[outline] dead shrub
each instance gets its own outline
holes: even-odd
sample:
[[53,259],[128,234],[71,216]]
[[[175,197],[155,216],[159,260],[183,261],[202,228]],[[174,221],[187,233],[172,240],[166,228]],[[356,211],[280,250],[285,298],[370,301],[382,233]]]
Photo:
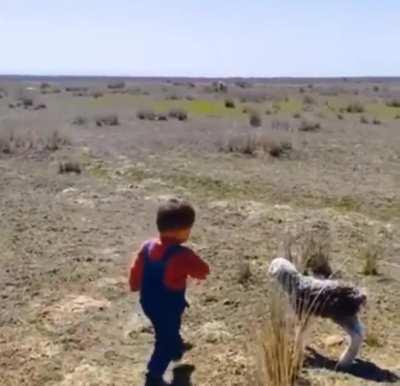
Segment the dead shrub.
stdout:
[[111,115],[106,115],[97,117],[95,121],[96,121],[96,125],[99,127],[104,126],[117,126],[120,124],[118,116],[114,114],[109,114]]
[[89,121],[88,118],[81,116],[77,116],[72,122],[73,125],[80,126],[87,125]]
[[316,222],[306,229],[302,229],[296,234],[287,233],[284,242],[284,253],[285,257],[294,263],[300,271],[306,274],[310,273],[327,278],[331,277],[333,273],[330,262],[331,242],[331,232],[328,224],[324,222]]
[[34,107],[34,110],[37,110],[35,111],[40,110],[47,109],[47,108],[46,104],[42,103],[37,105]]
[[247,262],[241,262],[239,266],[238,273],[238,282],[243,285],[247,284],[250,279],[252,275],[250,266],[249,262],[245,261]]
[[45,149],[52,152],[58,150],[62,147],[66,145],[70,144],[70,142],[68,138],[62,133],[59,130],[55,129],[51,130],[42,136],[39,140],[43,144]]
[[59,163],[59,174],[66,174],[70,173],[81,174],[82,172],[82,168],[79,162],[75,161],[63,161]]
[[159,113],[161,114],[157,114],[157,120],[160,121],[168,121],[168,115],[164,113]]
[[315,132],[320,130],[321,128],[321,127],[320,123],[316,122],[312,122],[307,120],[303,120],[300,125],[298,129],[299,131],[304,132]]
[[23,97],[19,99],[19,100],[24,108],[27,109],[33,106],[34,103],[33,98],[27,97]]
[[182,109],[177,108],[173,108],[175,109],[171,109],[168,113],[168,116],[171,118],[176,119],[180,121],[185,121],[188,119],[188,115],[186,111]]
[[262,124],[262,120],[260,115],[256,112],[252,112],[250,115],[249,120],[250,125],[253,127],[260,127]]
[[361,113],[365,112],[365,109],[363,105],[359,102],[353,102],[346,106],[345,111],[348,113]]
[[109,83],[107,87],[111,90],[120,90],[124,89],[126,85],[125,82],[121,81],[117,81],[115,82]]
[[268,317],[262,330],[257,337],[256,366],[256,386],[293,386],[297,385],[304,365],[305,356],[304,351],[306,344],[306,328],[311,319],[310,307],[305,307],[303,312],[297,316],[293,311],[289,303],[290,301],[280,288],[274,285],[269,298],[268,311]]
[[272,136],[272,134],[260,133],[256,134],[252,133],[245,133],[243,134],[237,134],[230,137],[220,146],[220,150],[225,152],[236,153],[247,155],[255,155],[258,153],[266,153],[275,158],[279,158],[290,153],[293,148],[292,143],[287,139],[277,139]]
[[391,100],[385,103],[389,107],[400,108],[400,99],[395,99]]
[[303,104],[308,105],[312,105],[316,103],[315,99],[311,96],[309,95],[305,95],[307,96],[304,96],[303,100]]
[[379,272],[378,267],[378,262],[380,254],[380,248],[376,245],[369,243],[361,253],[362,255],[362,259],[364,260],[364,264],[363,268],[362,273],[367,276],[374,276],[378,275]]
[[231,108],[231,109],[235,108],[235,103],[233,99],[226,99],[225,102],[225,107],[227,108]]
[[141,120],[146,120],[153,121],[156,119],[156,115],[154,111],[149,109],[142,109],[144,110],[139,110],[136,115],[137,115],[137,118]]

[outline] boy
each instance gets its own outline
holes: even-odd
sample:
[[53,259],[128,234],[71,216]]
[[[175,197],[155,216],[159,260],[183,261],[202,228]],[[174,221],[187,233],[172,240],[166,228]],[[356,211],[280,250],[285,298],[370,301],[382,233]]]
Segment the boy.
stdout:
[[178,199],[171,199],[159,207],[157,214],[157,225],[160,235],[159,239],[151,240],[144,243],[135,260],[130,272],[129,284],[132,291],[140,291],[140,302],[144,312],[153,325],[155,334],[155,347],[147,367],[146,385],[164,386],[163,376],[170,362],[181,358],[186,348],[180,334],[181,320],[184,310],[188,304],[185,299],[186,282],[188,277],[204,280],[209,273],[209,266],[190,249],[181,245],[188,240],[195,220],[195,211],[189,203]]

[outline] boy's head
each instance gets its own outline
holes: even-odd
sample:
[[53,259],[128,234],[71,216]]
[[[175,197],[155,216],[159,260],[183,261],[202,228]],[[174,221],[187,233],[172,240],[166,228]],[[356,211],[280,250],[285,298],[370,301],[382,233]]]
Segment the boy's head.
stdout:
[[161,235],[170,236],[177,238],[182,242],[184,242],[188,239],[190,232],[195,220],[195,210],[189,203],[181,199],[173,198],[160,205],[157,214],[157,226]]

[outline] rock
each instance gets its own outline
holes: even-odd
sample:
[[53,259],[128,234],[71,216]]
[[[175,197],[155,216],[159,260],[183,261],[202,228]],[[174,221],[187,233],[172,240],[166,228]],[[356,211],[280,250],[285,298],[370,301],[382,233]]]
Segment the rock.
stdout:
[[336,335],[332,335],[325,339],[324,343],[326,347],[329,347],[341,345],[343,343],[344,339],[342,336]]
[[226,331],[226,327],[224,323],[223,322],[213,321],[214,322],[209,322],[203,325],[200,330],[200,334],[204,336],[206,342],[211,343],[216,343],[221,342],[231,337],[230,332]]

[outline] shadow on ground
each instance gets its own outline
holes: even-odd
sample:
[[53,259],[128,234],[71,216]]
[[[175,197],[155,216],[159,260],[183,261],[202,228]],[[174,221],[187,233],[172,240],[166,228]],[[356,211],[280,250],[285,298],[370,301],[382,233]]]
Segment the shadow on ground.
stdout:
[[371,362],[358,359],[349,367],[345,369],[339,368],[337,366],[337,361],[326,357],[311,348],[307,348],[308,354],[304,365],[309,368],[320,369],[324,369],[332,371],[343,372],[368,381],[374,381],[380,383],[394,383],[400,381],[400,376],[386,369],[383,369]]
[[191,377],[195,369],[195,366],[186,364],[185,365],[181,365],[174,368],[173,371],[173,379],[171,385],[172,386],[192,386]]

